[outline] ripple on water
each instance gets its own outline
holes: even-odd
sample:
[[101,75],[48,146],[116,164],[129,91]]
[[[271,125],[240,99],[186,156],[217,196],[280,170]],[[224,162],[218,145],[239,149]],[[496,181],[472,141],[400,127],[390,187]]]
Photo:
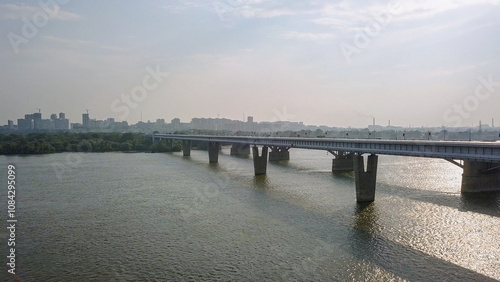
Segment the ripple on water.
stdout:
[[[65,162],[67,154],[15,159],[20,175],[19,238],[20,276],[24,281],[91,280],[146,280],[197,281],[272,280],[276,281],[315,280],[321,281],[344,280],[394,281],[418,277],[439,280],[463,274],[483,280],[485,275],[500,280],[498,230],[500,211],[500,198],[497,193],[487,198],[462,196],[459,192],[460,173],[451,165],[442,161],[411,158],[380,157],[376,202],[369,205],[356,205],[353,175],[333,176],[329,172],[331,158],[320,152],[294,150],[290,161],[277,164],[270,163],[266,177],[254,177],[251,160],[221,155],[219,165],[208,165],[206,152],[193,151],[189,160],[178,154],[84,154],[79,168],[68,170],[61,181],[57,179],[50,164]],[[442,269],[450,273],[449,277],[436,276]],[[9,158],[0,155],[1,163],[9,162]],[[0,181],[6,180],[2,173]]]

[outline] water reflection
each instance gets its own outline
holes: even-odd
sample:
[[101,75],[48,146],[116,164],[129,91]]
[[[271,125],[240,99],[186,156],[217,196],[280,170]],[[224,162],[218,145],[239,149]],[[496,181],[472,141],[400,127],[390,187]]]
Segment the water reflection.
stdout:
[[359,259],[360,266],[365,262],[369,262],[374,264],[388,272],[396,275],[404,279],[420,281],[428,280],[451,281],[495,281],[495,280],[483,275],[428,254],[385,238],[379,233],[377,203],[357,204],[354,216],[353,225],[350,229],[349,240],[349,247],[348,252]]
[[[376,225],[377,217],[375,210],[375,203],[358,203],[355,208],[353,227],[350,230],[349,241],[350,239],[350,252],[363,257],[372,257],[375,251],[376,231],[374,227]],[[362,254],[357,254],[361,250],[362,250]]]
[[[500,192],[467,193],[461,193],[458,191],[455,193],[450,193],[428,190],[423,190],[415,188],[404,187],[391,185],[377,184],[376,197],[384,194],[388,196],[396,196],[421,202],[444,206],[463,211],[468,211],[480,213],[492,216],[500,217]],[[461,189],[458,186],[457,189]]]
[[283,160],[279,161],[269,161],[269,164],[273,166],[274,167],[286,169],[292,169],[296,171],[302,171],[307,170],[307,167],[289,160]]
[[221,168],[219,164],[220,163],[209,163],[208,166],[210,169],[211,170],[215,172],[219,172],[223,170]]
[[266,190],[270,188],[270,182],[268,177],[266,176],[268,175],[258,175],[253,178],[253,187],[262,190]]
[[230,155],[230,156],[238,159],[249,160],[247,159],[252,159],[252,155],[251,154],[247,154],[245,155]]
[[[371,264],[387,272],[407,280],[425,280],[434,279],[442,281],[472,280],[489,281],[495,281],[486,276],[433,256],[386,238],[379,231],[379,220],[380,212],[376,203],[365,203],[354,206],[354,210],[349,211],[353,206],[348,207],[334,216],[322,216],[318,214],[312,214],[295,204],[282,201],[268,196],[260,191],[267,191],[272,187],[267,176],[255,176],[253,184],[258,189],[259,193],[253,193],[253,197],[238,198],[270,217],[286,222],[294,228],[325,242],[356,259],[359,264],[351,269],[357,273],[366,263]],[[332,260],[339,256],[338,252],[331,252]]]
[[476,212],[498,217],[500,217],[500,192],[495,192],[471,193],[462,193],[460,199],[460,210]]
[[357,203],[355,213],[355,217],[354,226],[359,229],[372,233],[376,232],[375,227],[377,223],[378,214],[377,212],[375,203]]
[[[487,195],[461,195],[396,185],[383,184],[377,187],[377,202],[356,205],[354,195],[354,181],[350,175],[335,176],[325,173],[296,173],[283,169],[275,169],[267,175],[254,176],[251,161],[222,156],[219,164],[209,164],[206,152],[194,152],[192,158],[183,158],[181,154],[156,155],[94,154],[86,156],[81,170],[87,171],[87,176],[101,168],[104,161],[111,165],[97,178],[73,176],[74,181],[59,182],[45,176],[52,173],[50,165],[45,171],[42,163],[65,161],[65,155],[52,155],[39,159],[19,160],[22,170],[31,172],[23,176],[24,227],[20,228],[24,237],[47,246],[41,252],[38,244],[21,244],[25,269],[29,273],[38,273],[31,280],[50,281],[50,272],[65,270],[77,280],[160,280],[166,276],[172,280],[284,280],[382,280],[401,279],[414,280],[495,281],[483,274],[498,278],[495,258],[496,219],[479,214],[459,213],[457,209],[476,210],[483,213],[498,212],[500,199],[498,193]],[[464,231],[465,236],[456,231],[467,224],[475,233]],[[439,255],[438,238],[447,248]],[[305,168],[317,172],[325,163]],[[78,248],[78,252],[56,252],[65,248]],[[179,207],[185,207],[183,216],[173,214]],[[451,263],[457,253],[462,261]],[[67,261],[78,260],[77,269]],[[96,262],[84,258],[107,258]],[[58,269],[47,268],[47,260]],[[80,189],[83,182],[87,183],[86,189]],[[110,269],[115,273],[111,278],[108,274]],[[90,249],[88,242],[95,244]],[[103,277],[94,277],[99,272]],[[137,179],[138,174],[146,177]]]

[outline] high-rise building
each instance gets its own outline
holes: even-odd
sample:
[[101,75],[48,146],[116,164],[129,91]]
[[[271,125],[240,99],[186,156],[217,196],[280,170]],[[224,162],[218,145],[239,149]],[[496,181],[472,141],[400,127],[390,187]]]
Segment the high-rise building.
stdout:
[[12,120],[8,120],[8,129],[12,130],[13,128],[14,130],[14,124]]
[[175,118],[171,120],[171,122],[173,129],[180,129],[180,127],[181,123],[179,118]]
[[35,130],[37,130],[41,129],[42,114],[40,113],[34,113],[32,114],[33,120],[33,126]]
[[90,129],[90,120],[89,115],[88,113],[84,113],[83,115],[82,113],[82,123],[83,127],[88,129],[89,127]]
[[107,118],[105,122],[104,123],[104,127],[108,129],[113,129],[115,124],[115,119],[113,118]]
[[29,131],[33,129],[33,123],[32,119],[19,119],[17,120],[18,124],[18,130],[21,131]]
[[57,118],[57,114],[51,114],[50,117],[51,120],[56,120]]
[[164,119],[157,119],[156,121],[156,125],[159,126],[164,126],[166,124]]
[[248,116],[247,118],[247,122],[249,123],[253,123],[254,121],[252,116]]
[[39,130],[51,130],[55,128],[54,125],[54,121],[56,120],[48,119],[41,119],[39,123]]
[[54,120],[54,128],[57,130],[68,130],[69,128],[69,120],[67,119],[58,119]]
[[66,119],[65,114],[66,113],[61,113],[63,112],[59,113],[59,119]]

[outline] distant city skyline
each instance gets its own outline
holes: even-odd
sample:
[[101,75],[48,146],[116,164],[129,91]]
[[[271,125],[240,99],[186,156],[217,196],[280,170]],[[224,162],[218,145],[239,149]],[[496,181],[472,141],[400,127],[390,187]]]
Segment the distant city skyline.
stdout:
[[134,123],[147,120],[179,118],[185,122],[196,116],[240,120],[251,114],[258,121],[300,121],[309,124],[343,127],[362,127],[370,124],[373,116],[379,124],[426,126],[478,126],[479,119],[488,124],[492,117],[500,121],[500,37],[500,0],[418,1],[280,1],[229,0],[153,1],[51,1],[31,2],[0,0],[0,89],[0,122],[34,112],[40,107],[46,116],[64,109],[70,121],[77,121],[86,108],[97,119],[113,118]]
[[[244,116],[245,119],[231,119],[220,116],[216,117],[192,117],[186,120],[175,117],[171,119],[167,119],[159,117],[152,119],[138,121],[134,123],[126,121],[117,121],[112,117],[99,119],[92,116],[88,110],[80,115],[80,119],[74,120],[68,119],[65,112],[51,113],[49,118],[41,112],[42,109],[37,108],[37,112],[25,114],[16,118],[9,118],[5,124],[0,123],[0,127],[5,126],[23,131],[28,130],[66,129],[101,129],[109,126],[113,124],[118,125],[120,124],[126,127],[130,125],[149,124],[161,123],[166,125],[170,122],[174,125],[176,129],[217,129],[217,127],[205,126],[208,124],[212,124],[211,120],[218,121],[222,121],[239,122],[240,124],[251,123],[259,124],[272,123],[281,123],[285,124],[296,125],[295,130],[299,130],[307,127],[340,128],[352,128],[376,130],[391,128],[416,128],[441,128],[444,126],[407,125],[395,124],[389,119],[386,124],[377,122],[375,117],[370,118],[373,123],[362,126],[334,126],[322,124],[307,124],[301,121],[275,120],[257,120],[252,115]],[[458,129],[463,128],[496,128],[495,119],[493,118],[488,121],[479,120],[476,124],[457,126],[445,126],[445,128],[454,128]],[[222,128],[224,130],[231,129],[235,131],[241,130],[252,131],[256,131],[261,130],[256,128],[234,128],[234,125]],[[181,128],[180,124],[189,125]]]

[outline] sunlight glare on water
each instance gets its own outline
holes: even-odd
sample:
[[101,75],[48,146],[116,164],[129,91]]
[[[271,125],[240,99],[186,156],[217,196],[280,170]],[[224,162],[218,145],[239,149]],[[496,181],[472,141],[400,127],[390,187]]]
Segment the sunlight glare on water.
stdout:
[[[321,151],[291,150],[291,160],[268,164],[267,175],[254,177],[252,158],[230,157],[228,148],[224,148],[217,164],[208,164],[207,152],[193,150],[191,157],[184,158],[181,153],[163,154],[124,154],[120,153],[82,154],[80,166],[67,169],[59,181],[52,165],[66,162],[68,154],[20,157],[0,157],[3,182],[6,176],[6,164],[14,163],[17,167],[19,183],[18,270],[20,279],[27,281],[66,280],[142,280],[146,279],[173,280],[324,280],[477,280],[500,279],[500,252],[499,238],[500,194],[462,195],[460,191],[461,169],[443,160],[379,156],[376,202],[366,205],[356,204],[353,173],[336,176],[331,173],[331,155]],[[6,232],[2,228],[1,237],[6,238]]]

